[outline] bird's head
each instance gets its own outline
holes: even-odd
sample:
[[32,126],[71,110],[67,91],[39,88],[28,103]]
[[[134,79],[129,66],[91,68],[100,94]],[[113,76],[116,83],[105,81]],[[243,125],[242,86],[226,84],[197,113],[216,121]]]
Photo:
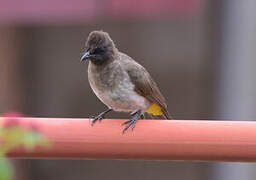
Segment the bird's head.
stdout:
[[94,64],[98,65],[102,64],[107,61],[111,59],[113,59],[115,48],[115,46],[113,42],[108,33],[101,31],[92,31],[89,35],[86,42],[85,47],[86,51],[85,52],[81,58],[81,62],[87,60],[87,59],[94,63]]

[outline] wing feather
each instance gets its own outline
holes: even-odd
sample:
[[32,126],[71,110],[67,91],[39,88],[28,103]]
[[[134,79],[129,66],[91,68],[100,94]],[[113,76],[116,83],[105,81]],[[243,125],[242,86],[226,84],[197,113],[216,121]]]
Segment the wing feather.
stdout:
[[[129,75],[132,82],[135,86],[135,91],[139,94],[144,97],[149,101],[158,105],[161,109],[165,118],[167,119],[171,119],[171,118],[167,109],[167,106],[166,101],[164,97],[160,91],[157,85],[145,68],[132,59],[128,56],[124,54],[121,54],[122,64],[123,62],[125,66],[123,66]],[[129,60],[129,62],[126,61]]]

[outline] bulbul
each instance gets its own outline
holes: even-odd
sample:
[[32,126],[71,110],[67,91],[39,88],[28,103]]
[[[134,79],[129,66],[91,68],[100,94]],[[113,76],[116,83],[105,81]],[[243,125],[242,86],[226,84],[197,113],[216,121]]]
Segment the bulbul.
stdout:
[[108,109],[93,118],[92,125],[97,121],[103,119],[105,114],[113,110],[118,111],[131,113],[131,118],[121,125],[126,125],[122,132],[124,132],[130,127],[134,128],[137,120],[144,117],[144,113],[148,113],[151,117],[158,118],[171,119],[168,112],[166,102],[157,85],[145,68],[127,55],[119,51],[110,37],[108,33],[101,31],[94,31],[89,34],[85,46],[86,51],[81,58],[81,62],[89,59],[88,73],[88,77],[91,88],[96,95],[108,108]]

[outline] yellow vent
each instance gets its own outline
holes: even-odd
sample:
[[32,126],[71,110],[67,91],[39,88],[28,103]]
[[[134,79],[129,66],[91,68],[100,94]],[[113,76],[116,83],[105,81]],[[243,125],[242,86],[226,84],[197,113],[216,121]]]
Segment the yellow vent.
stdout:
[[161,106],[156,105],[158,104],[153,103],[147,110],[146,112],[148,113],[156,116],[163,115],[163,113],[160,107]]

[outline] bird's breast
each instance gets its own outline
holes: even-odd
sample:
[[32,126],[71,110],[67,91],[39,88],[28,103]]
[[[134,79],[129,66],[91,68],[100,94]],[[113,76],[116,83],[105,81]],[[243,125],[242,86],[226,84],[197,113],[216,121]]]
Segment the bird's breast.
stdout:
[[138,94],[134,91],[134,85],[131,81],[129,76],[125,71],[121,71],[118,67],[109,71],[105,72],[101,70],[101,72],[95,73],[94,69],[89,65],[88,74],[89,82],[92,89],[98,98],[105,104],[109,107],[117,111],[131,112],[140,109],[143,111],[146,111],[150,105],[149,101],[145,98]]

